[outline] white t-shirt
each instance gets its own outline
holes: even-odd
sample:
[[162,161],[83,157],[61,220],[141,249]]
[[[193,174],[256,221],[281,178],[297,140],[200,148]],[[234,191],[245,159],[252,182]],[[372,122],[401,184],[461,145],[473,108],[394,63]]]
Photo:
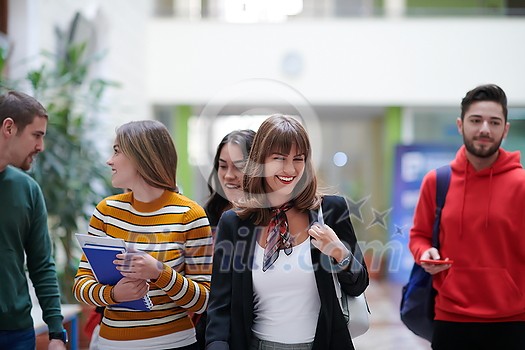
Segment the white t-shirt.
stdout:
[[262,340],[291,344],[308,343],[314,340],[316,327],[320,309],[320,301],[312,264],[310,248],[310,239],[306,239],[303,243],[293,247],[293,252],[289,256],[281,249],[278,258],[266,272],[262,272],[262,265],[264,250],[257,242],[256,246],[252,273],[253,279],[254,301],[254,319],[252,331],[255,336]]

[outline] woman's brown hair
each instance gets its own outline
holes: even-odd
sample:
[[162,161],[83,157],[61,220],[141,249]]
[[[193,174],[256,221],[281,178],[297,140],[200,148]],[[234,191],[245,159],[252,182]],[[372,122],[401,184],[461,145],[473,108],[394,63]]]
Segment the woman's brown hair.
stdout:
[[153,120],[145,120],[141,121],[135,121],[124,124],[117,129],[116,136],[116,142],[123,154],[133,161],[139,172],[147,184],[153,187],[160,188],[172,191],[178,192],[176,181],[177,155],[175,147],[169,131],[161,122]]
[[238,214],[241,219],[251,217],[256,225],[267,225],[270,219],[272,209],[267,198],[268,189],[264,175],[264,168],[267,157],[276,152],[286,154],[290,152],[292,145],[296,145],[297,151],[305,156],[305,169],[303,174],[292,193],[295,208],[301,210],[317,208],[320,203],[320,196],[317,191],[317,181],[312,160],[312,154],[309,137],[305,129],[298,120],[290,116],[275,114],[266,119],[258,129],[247,162],[243,179],[243,189],[246,197],[239,203]]

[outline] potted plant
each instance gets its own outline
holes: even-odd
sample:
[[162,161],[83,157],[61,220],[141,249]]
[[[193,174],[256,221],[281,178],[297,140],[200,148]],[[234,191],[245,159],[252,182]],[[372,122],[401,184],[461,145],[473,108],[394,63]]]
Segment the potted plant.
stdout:
[[[34,97],[42,103],[48,111],[49,119],[45,141],[46,151],[40,154],[30,173],[41,186],[47,206],[50,232],[53,238],[55,259],[63,303],[75,303],[71,290],[80,255],[74,233],[87,231],[87,221],[96,203],[113,192],[109,179],[109,172],[95,142],[96,114],[100,111],[103,94],[107,87],[116,85],[103,79],[90,77],[90,69],[99,57],[87,54],[88,42],[75,42],[75,35],[81,16],[77,13],[67,31],[56,30],[59,48],[56,54],[43,53],[44,62],[39,68],[28,71],[26,81],[9,82],[4,78],[0,87],[14,89],[22,83],[29,83],[32,88]],[[7,57],[7,53],[4,48],[0,53],[0,73]]]

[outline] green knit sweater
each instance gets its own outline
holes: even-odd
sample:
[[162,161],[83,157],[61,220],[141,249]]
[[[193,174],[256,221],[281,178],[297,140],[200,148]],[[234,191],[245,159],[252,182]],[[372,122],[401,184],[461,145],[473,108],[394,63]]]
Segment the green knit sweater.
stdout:
[[19,330],[33,327],[33,322],[31,316],[31,302],[24,265],[24,252],[27,256],[27,270],[35,288],[38,299],[43,312],[43,319],[47,324],[50,332],[60,332],[62,328],[62,319],[60,307],[60,299],[54,262],[51,253],[51,243],[47,226],[47,213],[43,196],[39,186],[30,176],[15,168],[9,166],[0,173],[0,322],[0,330]]

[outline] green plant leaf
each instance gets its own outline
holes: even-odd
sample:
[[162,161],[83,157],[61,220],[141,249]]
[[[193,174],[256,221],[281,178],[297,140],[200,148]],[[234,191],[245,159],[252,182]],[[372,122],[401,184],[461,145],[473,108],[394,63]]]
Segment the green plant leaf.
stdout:
[[[34,96],[46,107],[49,117],[47,132],[45,139],[46,150],[38,155],[30,174],[38,181],[44,194],[49,218],[50,232],[54,241],[54,247],[66,256],[65,265],[58,266],[63,302],[70,303],[75,301],[70,290],[78,265],[79,258],[74,233],[79,231],[86,232],[86,225],[94,207],[101,199],[115,192],[109,180],[109,172],[97,145],[93,130],[97,128],[95,122],[97,113],[102,110],[102,99],[107,88],[119,86],[118,84],[98,77],[91,77],[90,72],[93,64],[104,58],[100,53],[90,56],[87,53],[88,42],[75,42],[76,25],[79,18],[77,13],[68,31],[55,30],[59,44],[58,52],[43,51],[40,57],[44,62],[41,66],[28,72],[24,80],[32,86]],[[0,50],[0,72],[5,63],[3,52]],[[2,86],[7,85],[7,80],[2,78]],[[78,227],[79,223],[83,223],[84,227]],[[9,83],[11,88],[17,84]]]

